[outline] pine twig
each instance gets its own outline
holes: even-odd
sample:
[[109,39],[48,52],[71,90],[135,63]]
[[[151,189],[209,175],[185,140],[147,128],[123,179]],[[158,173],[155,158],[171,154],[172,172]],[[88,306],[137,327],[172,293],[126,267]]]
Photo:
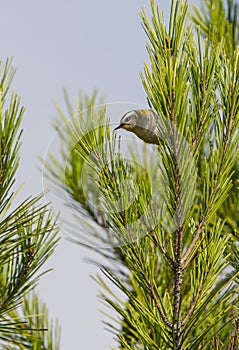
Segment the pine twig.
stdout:
[[196,233],[193,238],[190,245],[189,246],[187,250],[184,254],[182,258],[182,262],[184,266],[186,262],[193,250],[201,234],[203,226],[204,226],[205,222],[205,216],[203,216],[198,226]]
[[150,235],[153,239],[156,245],[159,249],[162,254],[162,255],[167,263],[174,269],[175,265],[174,267],[174,261],[171,257],[167,252],[162,244],[160,244],[160,243],[157,236],[156,232],[153,230],[149,232]]
[[146,279],[147,286],[158,310],[162,320],[163,320],[164,324],[171,329],[172,328],[172,324],[169,320],[167,316],[165,314],[163,310],[157,297],[153,286],[149,280],[150,279]]

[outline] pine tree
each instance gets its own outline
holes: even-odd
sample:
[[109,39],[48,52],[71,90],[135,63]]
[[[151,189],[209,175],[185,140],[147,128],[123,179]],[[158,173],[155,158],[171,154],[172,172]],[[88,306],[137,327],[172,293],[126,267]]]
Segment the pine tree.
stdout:
[[48,321],[48,316],[46,307],[32,291],[37,284],[40,277],[46,272],[38,271],[53,252],[57,242],[58,228],[47,205],[41,204],[44,194],[34,197],[30,197],[17,206],[15,201],[18,190],[15,190],[16,173],[19,165],[22,130],[20,129],[24,110],[20,103],[20,98],[14,91],[10,92],[10,86],[14,73],[11,62],[7,60],[5,64],[0,61],[0,153],[0,252],[0,349],[17,350],[30,349],[55,350],[59,349],[59,327]]
[[[61,160],[51,154],[45,164],[48,176],[61,190],[61,195],[67,192],[78,228],[78,241],[106,258],[107,263],[101,266],[102,273],[95,278],[102,288],[101,297],[106,304],[116,312],[117,318],[105,323],[116,336],[120,349],[196,349],[237,349],[239,324],[238,313],[238,281],[239,270],[238,231],[239,195],[238,189],[239,67],[237,5],[231,0],[225,6],[221,0],[204,1],[203,11],[196,9],[191,18],[187,2],[172,0],[169,24],[165,24],[163,15],[156,3],[151,0],[151,15],[144,8],[141,12],[142,24],[148,39],[147,44],[149,63],[145,63],[141,76],[149,105],[157,114],[157,121],[162,141],[159,146],[155,146],[153,157],[146,146],[143,152],[137,154],[135,147],[131,149],[131,163],[124,157],[121,143],[116,134],[111,132],[106,106],[96,107],[100,103],[94,93],[92,97],[79,97],[76,107],[72,107],[65,93],[68,118],[58,105],[59,116],[54,125],[60,137],[62,153]],[[109,280],[124,294],[124,298],[118,297],[109,286]],[[100,249],[100,243],[109,248]]]

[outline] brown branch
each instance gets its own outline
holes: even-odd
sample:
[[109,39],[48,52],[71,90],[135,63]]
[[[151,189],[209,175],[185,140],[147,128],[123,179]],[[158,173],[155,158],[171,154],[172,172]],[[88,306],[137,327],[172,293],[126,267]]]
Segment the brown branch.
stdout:
[[184,318],[182,322],[182,326],[185,325],[185,324],[189,318],[192,314],[195,309],[196,306],[200,295],[203,289],[204,283],[206,281],[206,277],[205,277],[203,282],[201,284],[198,290],[197,296],[192,299],[189,309]]
[[166,316],[159,300],[155,292],[154,286],[151,282],[149,278],[144,271],[145,265],[143,261],[141,260],[139,256],[137,256],[139,265],[141,268],[141,274],[143,279],[146,283],[148,289],[153,300],[161,318],[164,324],[171,329],[172,329],[172,324],[169,320],[167,316]]
[[160,244],[160,243],[157,236],[156,232],[153,230],[149,232],[150,235],[153,239],[156,245],[162,254],[166,262],[173,268],[174,268],[174,261],[171,257],[167,252],[162,244]]
[[183,265],[185,265],[185,263],[189,257],[193,250],[201,234],[203,226],[204,226],[205,221],[205,217],[204,215],[198,226],[196,233],[193,238],[190,245],[189,246],[187,250],[184,255],[183,254],[182,261]]
[[187,321],[192,314],[196,306],[198,299],[199,298],[193,298],[191,302],[190,307],[182,322],[182,326],[184,326]]
[[176,134],[175,126],[176,125],[172,124],[173,132],[171,136],[172,157],[174,168],[175,195],[176,211],[175,216],[177,227],[175,234],[174,249],[175,260],[174,261],[174,295],[173,318],[173,334],[174,348],[177,350],[182,350],[182,335],[183,337],[182,325],[180,321],[181,294],[183,278],[183,272],[184,268],[182,260],[183,231],[182,213],[181,192],[181,178],[179,168],[178,159],[178,154],[180,147]]
[[[149,279],[146,279],[147,285],[148,288],[156,306],[159,312],[160,316],[162,319],[164,323],[164,324],[170,328],[172,328],[172,324],[169,320],[167,316],[165,315],[160,303],[155,292],[154,288],[151,283]],[[146,277],[145,274],[144,277]]]
[[203,128],[204,124],[206,120],[206,117],[202,118],[204,119],[200,119],[199,125],[196,132],[195,136],[192,141],[190,148],[190,153],[192,153],[196,145],[197,147],[199,140],[199,139],[201,135],[201,132]]
[[200,285],[198,289],[197,295],[192,299],[190,306],[187,313],[186,314],[182,322],[182,326],[184,325],[192,314],[195,309],[196,306],[199,298],[203,290],[205,283],[207,280],[209,273],[209,269],[207,269],[207,270],[203,279],[203,280]]
[[5,142],[6,144],[4,133],[1,137],[1,146],[0,144],[1,150],[1,156],[0,173],[0,188],[2,187],[5,175],[6,159],[5,160],[7,152],[6,146]]
[[182,226],[177,229],[176,233],[175,254],[175,259],[174,263],[175,265],[174,276],[175,274],[174,281],[174,300],[173,317],[173,321],[174,329],[173,329],[175,349],[179,350],[181,349],[182,337],[182,326],[180,320],[180,316],[181,296],[181,292],[183,277],[183,269],[184,271],[181,254],[182,252],[182,238],[183,228]]

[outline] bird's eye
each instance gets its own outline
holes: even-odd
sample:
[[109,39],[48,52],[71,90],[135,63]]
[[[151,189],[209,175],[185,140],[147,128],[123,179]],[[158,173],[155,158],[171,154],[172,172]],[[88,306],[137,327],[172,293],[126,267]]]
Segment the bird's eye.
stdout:
[[124,121],[127,122],[131,121],[130,120],[129,116],[128,118],[127,116]]

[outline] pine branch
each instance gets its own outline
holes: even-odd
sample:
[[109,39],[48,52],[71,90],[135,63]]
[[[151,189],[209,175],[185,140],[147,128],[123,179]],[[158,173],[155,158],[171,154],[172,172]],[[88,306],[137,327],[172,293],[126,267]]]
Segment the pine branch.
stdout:
[[174,268],[174,261],[168,253],[165,248],[162,244],[160,244],[158,237],[155,231],[150,231],[149,234],[153,239],[155,243],[155,246],[158,247],[164,258],[166,262],[170,265],[173,270]]
[[[97,112],[91,125],[92,115],[80,113],[64,131],[59,131],[66,147],[61,156],[69,158],[66,171],[56,159],[48,169],[63,189],[65,185],[79,213],[98,226],[91,236],[101,242],[109,242],[109,255],[97,248],[91,248],[114,263],[104,274],[127,298],[125,304],[99,276],[98,282],[108,295],[102,294],[102,298],[120,316],[119,327],[107,323],[119,340],[120,348],[132,348],[172,350],[213,348],[221,346],[230,348],[228,344],[236,344],[230,325],[234,321],[238,303],[238,265],[237,228],[238,196],[231,193],[237,191],[236,184],[237,175],[232,173],[236,168],[238,151],[239,103],[239,75],[238,52],[229,51],[234,47],[238,24],[231,6],[227,17],[221,0],[208,1],[210,16],[199,18],[201,26],[195,35],[192,25],[187,23],[187,1],[172,1],[169,25],[165,25],[163,15],[155,3],[151,0],[151,13],[150,17],[144,9],[141,14],[144,29],[148,39],[147,47],[149,58],[141,75],[150,108],[154,110],[161,141],[151,162],[144,153],[138,154],[133,147],[133,164],[128,164],[120,147],[120,140],[116,148],[116,134],[111,136],[109,126],[105,119],[105,109],[101,121],[102,128],[95,128]],[[93,180],[85,181],[83,190],[81,172],[86,163]],[[101,195],[101,207],[93,207],[88,198],[99,198],[97,190]],[[75,113],[67,99],[68,114],[72,117]],[[111,228],[101,237],[101,225]],[[68,120],[59,108],[60,121]],[[95,97],[93,95],[91,108],[95,111]],[[139,160],[145,165],[145,170],[138,166]],[[228,233],[229,227],[234,229],[233,236]],[[68,153],[76,143],[75,152]],[[229,268],[234,269],[231,274],[226,274]],[[201,32],[209,36],[201,38]],[[219,217],[227,218],[228,224]],[[118,241],[119,247],[111,246]],[[216,29],[211,31],[212,23]],[[94,193],[93,183],[97,185]]]
[[172,328],[172,324],[169,320],[167,316],[165,315],[160,303],[155,292],[154,287],[151,283],[149,279],[146,278],[146,276],[143,277],[147,279],[146,280],[147,286],[158,310],[161,317],[165,325],[171,329]]
[[[19,97],[14,91],[8,101],[7,97],[14,72],[9,61],[4,65],[0,62],[0,212],[1,216],[0,225],[0,336],[1,348],[6,349],[16,349],[29,348],[33,337],[28,328],[27,321],[17,313],[16,309],[22,306],[23,299],[27,291],[35,287],[40,277],[46,272],[42,272],[37,275],[38,271],[53,252],[58,240],[57,235],[59,229],[55,221],[52,216],[48,205],[40,203],[45,193],[35,197],[27,199],[17,206],[14,201],[16,195],[13,190],[13,185],[16,180],[16,172],[18,168],[20,159],[20,150],[22,131],[20,128],[24,110],[21,106]],[[10,104],[5,106],[7,100]]]
[[189,246],[184,254],[182,258],[182,262],[184,266],[185,265],[187,261],[187,260],[190,256],[192,254],[193,250],[195,247],[201,235],[202,230],[205,223],[205,217],[203,216],[199,224],[198,225],[196,233],[195,233],[191,242]]

